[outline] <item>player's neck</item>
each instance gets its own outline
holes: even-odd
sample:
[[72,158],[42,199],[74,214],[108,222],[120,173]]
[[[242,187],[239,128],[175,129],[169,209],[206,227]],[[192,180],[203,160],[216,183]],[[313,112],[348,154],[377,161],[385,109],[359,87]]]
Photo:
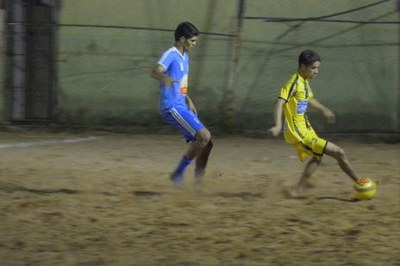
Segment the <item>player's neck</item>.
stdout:
[[301,69],[297,69],[299,70],[297,71],[299,75],[300,75],[303,80],[307,80],[307,78],[305,74],[305,73],[302,72]]
[[176,43],[174,44],[176,45],[174,45],[178,51],[181,51],[179,52],[183,55],[185,51],[183,45],[182,45],[178,42]]

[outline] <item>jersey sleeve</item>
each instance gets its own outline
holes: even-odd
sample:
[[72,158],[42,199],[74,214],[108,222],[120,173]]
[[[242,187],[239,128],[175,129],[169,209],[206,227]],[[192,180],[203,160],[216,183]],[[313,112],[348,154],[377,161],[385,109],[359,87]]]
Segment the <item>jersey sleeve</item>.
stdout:
[[174,58],[173,55],[173,53],[169,51],[166,51],[161,57],[159,61],[158,60],[158,64],[163,66],[165,70],[167,70],[171,64]]
[[289,97],[292,95],[293,89],[294,89],[296,85],[296,81],[290,80],[281,88],[281,91],[278,97],[278,98],[282,99],[286,101],[289,101]]
[[282,87],[279,96],[277,97],[286,101],[286,102],[289,101],[289,97],[291,96],[293,91],[295,88],[298,78],[298,76],[296,76],[292,78]]
[[279,98],[285,100],[287,102],[289,98],[289,91],[286,85],[282,87],[280,91],[280,93],[278,97]]

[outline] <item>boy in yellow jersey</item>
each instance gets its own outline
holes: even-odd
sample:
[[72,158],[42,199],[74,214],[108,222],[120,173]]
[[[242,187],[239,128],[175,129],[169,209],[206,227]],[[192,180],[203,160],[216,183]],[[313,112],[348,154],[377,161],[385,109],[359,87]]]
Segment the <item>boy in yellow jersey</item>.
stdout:
[[305,50],[299,55],[298,62],[298,70],[281,89],[281,91],[274,108],[274,117],[275,125],[267,131],[276,137],[282,132],[282,109],[285,116],[285,120],[284,137],[286,142],[293,145],[296,150],[300,160],[304,161],[311,156],[306,165],[304,171],[297,185],[289,191],[290,197],[297,197],[302,195],[309,186],[309,178],[321,163],[323,154],[326,154],[335,158],[343,171],[352,179],[356,182],[360,180],[351,167],[342,149],[333,143],[319,137],[315,132],[308,119],[307,112],[308,106],[314,108],[322,113],[327,119],[329,123],[335,123],[335,116],[333,112],[315,99],[313,93],[309,84],[309,80],[315,78],[318,73],[321,62],[320,56],[314,50]]

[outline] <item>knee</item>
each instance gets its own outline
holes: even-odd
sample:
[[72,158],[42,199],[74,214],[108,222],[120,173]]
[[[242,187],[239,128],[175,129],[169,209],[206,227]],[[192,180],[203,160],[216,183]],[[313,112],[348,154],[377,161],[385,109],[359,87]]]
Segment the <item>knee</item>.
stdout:
[[334,151],[334,157],[338,160],[344,160],[345,158],[345,153],[343,149],[339,147]]
[[213,142],[211,138],[207,144],[207,146],[209,149],[210,151],[213,147]]
[[210,143],[212,135],[211,137],[211,133],[207,130],[205,131],[204,131],[201,137],[201,140],[205,146],[206,145],[209,143]]
[[314,162],[318,165],[320,165],[322,161],[322,156],[315,156],[312,158]]
[[212,148],[213,144],[211,140],[211,133],[207,130],[202,130],[204,131],[200,131],[197,137],[197,140],[201,147],[203,148],[207,146],[210,146],[210,150]]

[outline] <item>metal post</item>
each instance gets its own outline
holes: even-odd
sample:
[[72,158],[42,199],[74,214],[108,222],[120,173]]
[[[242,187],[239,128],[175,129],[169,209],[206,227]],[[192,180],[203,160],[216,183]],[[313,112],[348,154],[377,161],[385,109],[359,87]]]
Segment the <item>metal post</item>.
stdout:
[[228,133],[232,133],[236,130],[235,115],[235,94],[237,86],[238,80],[239,56],[241,36],[242,24],[242,19],[244,11],[245,5],[245,0],[238,0],[238,11],[237,15],[236,20],[235,36],[233,40],[233,47],[231,56],[230,67],[228,78],[227,86],[224,92],[222,101],[220,106],[221,114],[221,125],[224,131]]
[[10,120],[19,120],[25,118],[25,108],[26,104],[25,100],[26,78],[26,25],[25,27],[26,19],[26,14],[23,0],[9,0],[7,4],[8,9],[7,24],[7,31],[9,36],[8,40],[9,42],[7,46],[9,59],[10,74],[11,76],[9,80],[9,99],[10,107],[9,116]]
[[28,122],[45,122],[51,120],[54,114],[57,103],[56,80],[56,62],[55,55],[56,53],[55,40],[57,12],[57,5],[60,1],[52,0],[7,0],[6,10],[7,14],[6,25],[7,23],[7,45],[6,84],[7,120],[14,123]]

